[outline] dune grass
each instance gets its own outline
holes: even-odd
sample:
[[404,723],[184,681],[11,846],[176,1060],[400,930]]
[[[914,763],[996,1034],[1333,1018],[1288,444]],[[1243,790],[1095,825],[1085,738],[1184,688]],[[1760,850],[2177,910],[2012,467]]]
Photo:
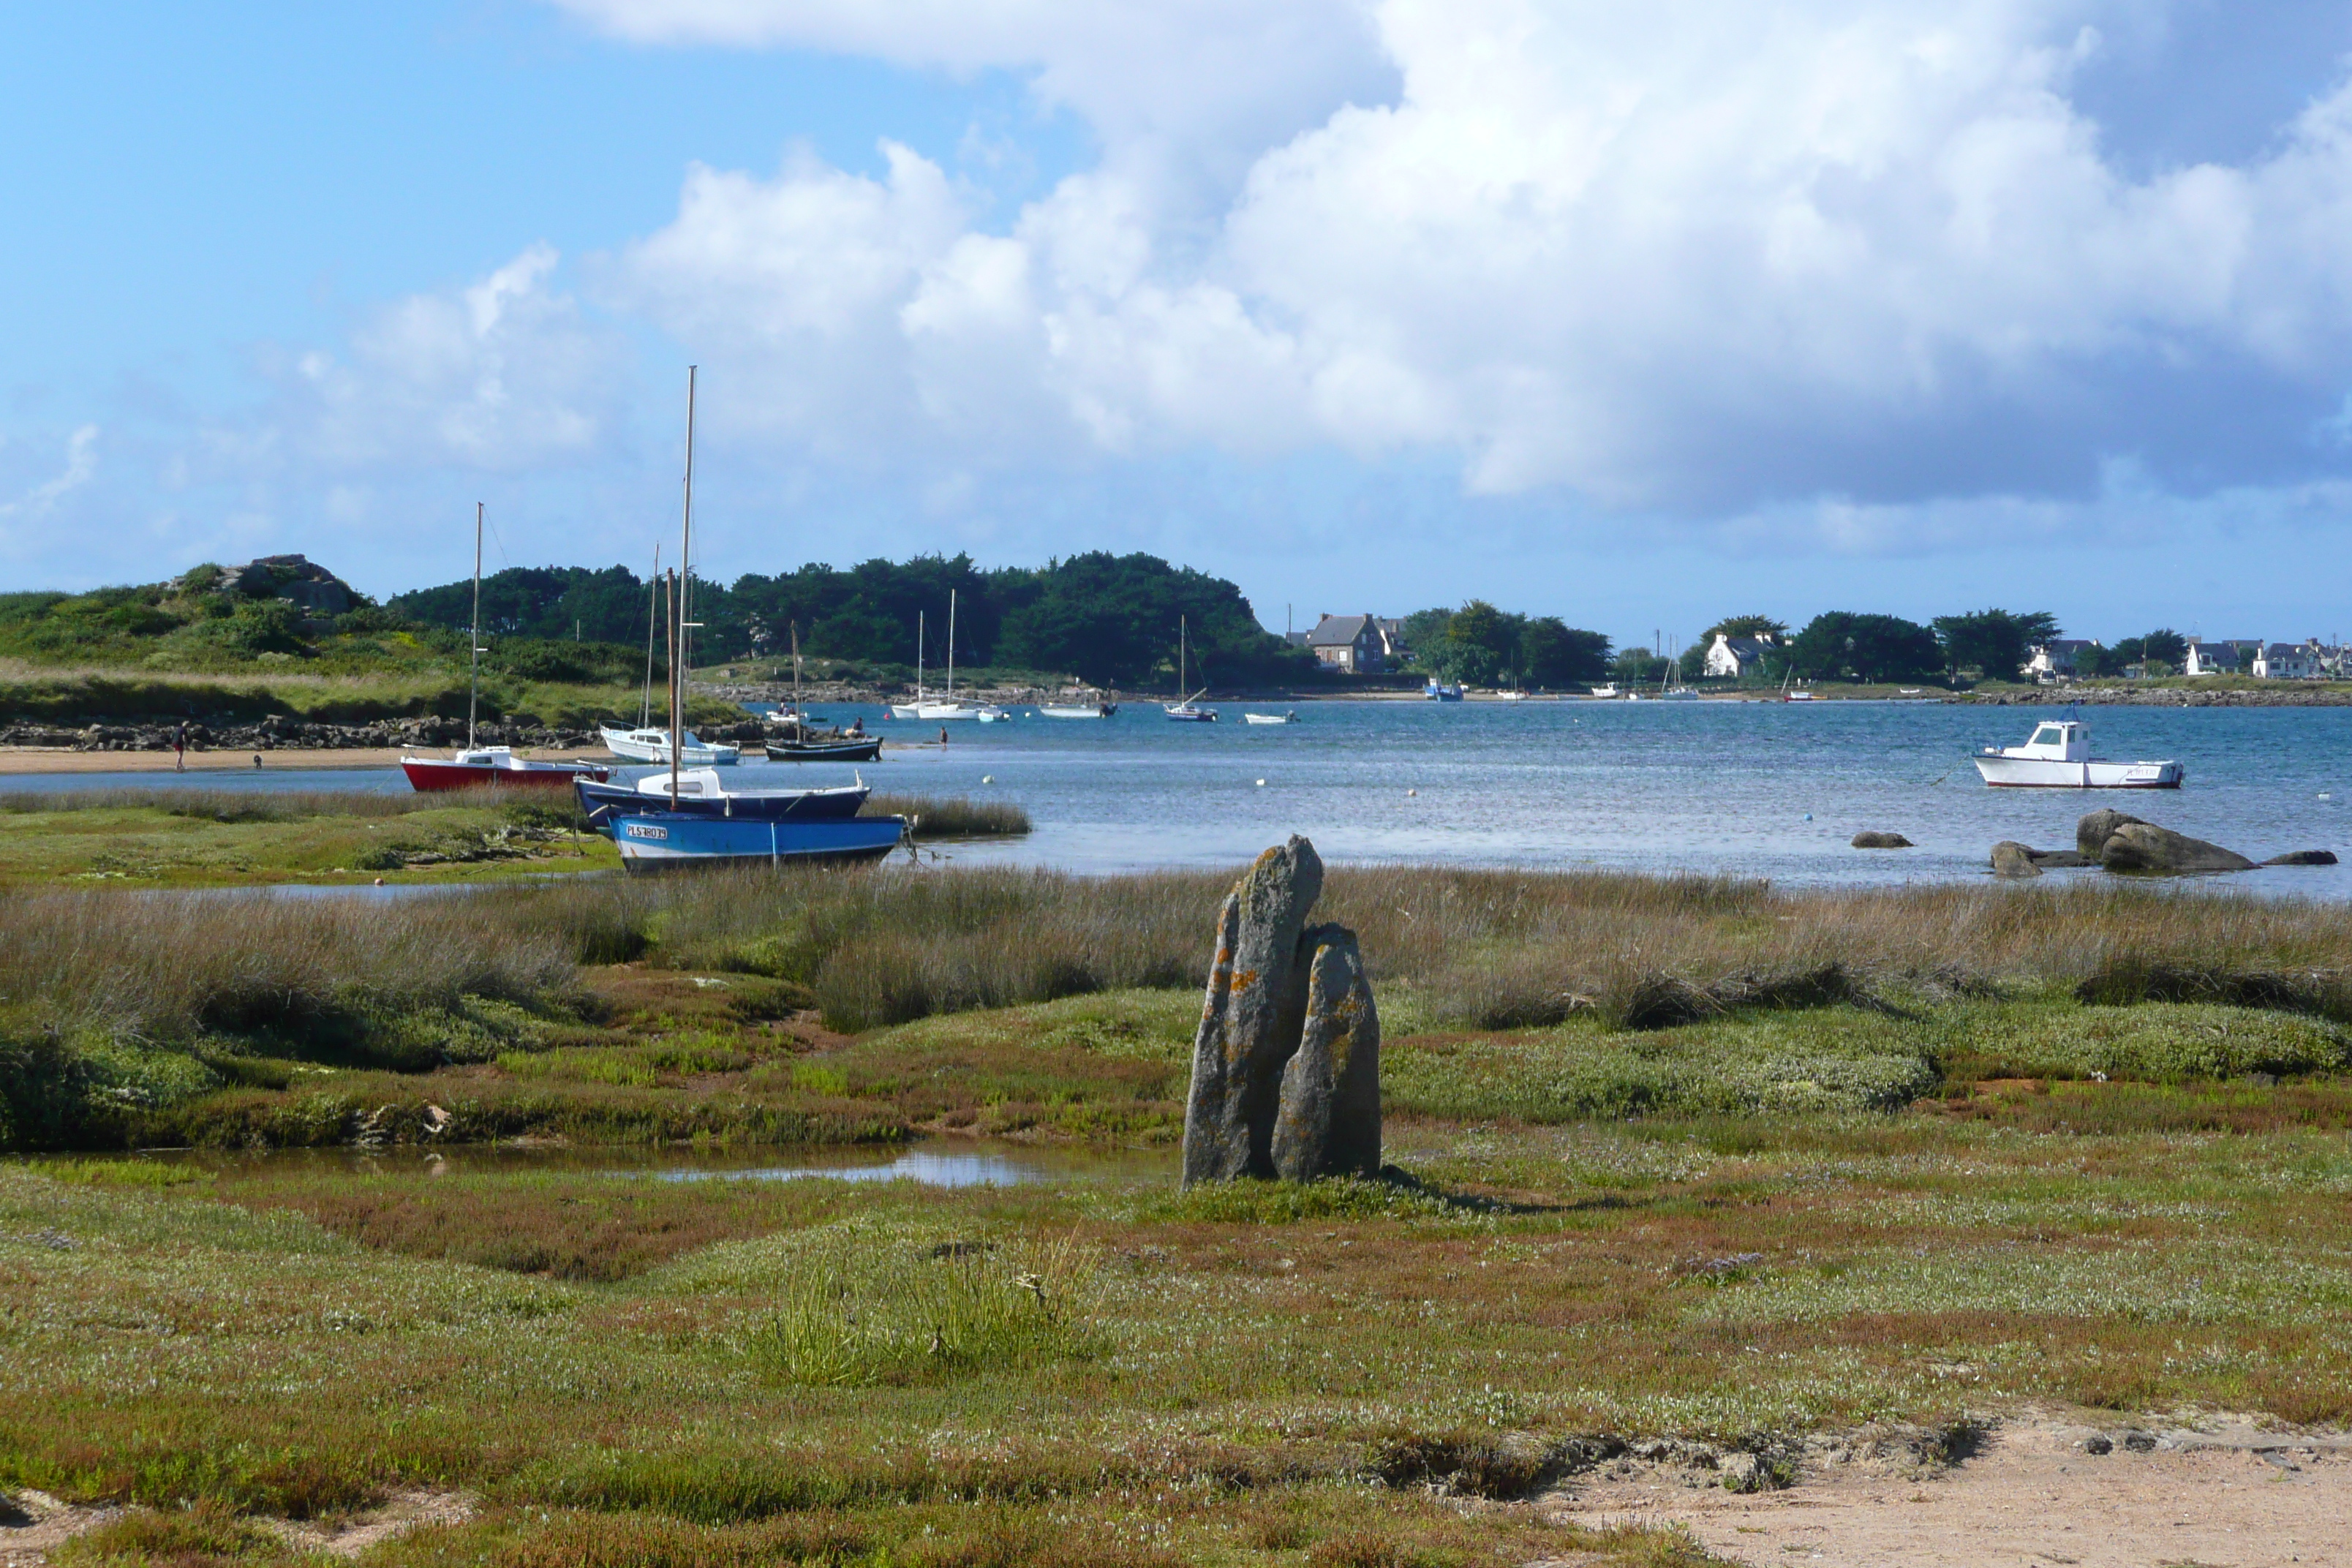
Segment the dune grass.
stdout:
[[867,816],[903,816],[909,818],[912,837],[922,840],[1024,836],[1032,831],[1032,822],[1024,807],[1007,800],[976,800],[970,797],[887,794],[870,796],[860,815]]

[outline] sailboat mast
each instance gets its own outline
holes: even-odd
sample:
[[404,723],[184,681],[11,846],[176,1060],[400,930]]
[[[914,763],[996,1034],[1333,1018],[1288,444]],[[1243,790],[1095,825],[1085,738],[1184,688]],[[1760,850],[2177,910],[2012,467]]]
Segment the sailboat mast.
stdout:
[[646,673],[641,707],[640,730],[650,728],[650,698],[652,675],[654,671],[656,628],[658,623],[661,585],[661,569],[659,565],[659,544],[656,546],[652,575],[648,580],[648,632]]
[[947,701],[951,705],[954,700],[953,680],[954,668],[954,652],[956,605],[956,592],[951,588],[947,647]]
[[1181,701],[1189,687],[1186,668],[1188,627],[1187,617],[1180,615],[1180,673],[1178,691]]
[[477,535],[472,592],[472,620],[469,639],[470,654],[467,750],[474,750],[476,742],[478,685],[480,605],[483,524],[483,503],[478,501],[477,517]]
[[677,581],[676,651],[671,672],[672,701],[670,795],[672,811],[677,809],[682,745],[686,663],[689,651],[687,596],[690,581],[692,479],[697,366],[689,365],[689,373],[680,567],[674,575]]
[[924,646],[926,638],[926,612],[919,609],[918,667],[919,679],[918,683],[917,704],[919,710],[925,699],[924,678]]
[[670,644],[671,658],[668,674],[671,716],[669,750],[671,756],[669,793],[671,811],[677,810],[684,688],[680,658],[683,652],[685,637],[683,616],[682,583],[680,574],[674,567],[667,577],[671,591],[667,596],[673,607]]

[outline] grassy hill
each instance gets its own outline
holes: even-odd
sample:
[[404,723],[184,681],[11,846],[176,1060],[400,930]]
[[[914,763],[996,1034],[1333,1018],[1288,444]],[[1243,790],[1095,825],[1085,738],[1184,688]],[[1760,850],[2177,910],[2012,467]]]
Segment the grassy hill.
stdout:
[[[0,723],[79,724],[100,721],[255,720],[274,712],[343,723],[464,712],[467,689],[467,637],[463,631],[414,622],[360,598],[338,614],[320,615],[263,582],[257,587],[219,585],[236,574],[203,565],[168,582],[85,593],[25,592],[0,595]],[[482,661],[484,713],[575,728],[604,717],[634,717],[645,668],[642,647],[536,637],[494,637]]]

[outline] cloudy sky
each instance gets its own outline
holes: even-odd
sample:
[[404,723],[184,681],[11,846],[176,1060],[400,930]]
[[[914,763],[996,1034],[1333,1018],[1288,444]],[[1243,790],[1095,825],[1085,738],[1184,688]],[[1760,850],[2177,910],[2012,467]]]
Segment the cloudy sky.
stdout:
[[411,0],[398,6],[103,1],[0,9],[0,567],[11,588],[149,580],[196,562],[301,550],[379,595],[462,574],[473,502],[489,504],[493,564],[646,563],[675,525],[687,363],[702,366],[697,515],[711,574],[957,549],[1000,565],[1095,548],[1149,550],[1239,580],[1265,619],[1486,597],[1647,642],[1740,610],[2053,608],[2073,633],[2115,637],[2163,623],[2216,637],[2352,633],[2352,4],[2157,0]]

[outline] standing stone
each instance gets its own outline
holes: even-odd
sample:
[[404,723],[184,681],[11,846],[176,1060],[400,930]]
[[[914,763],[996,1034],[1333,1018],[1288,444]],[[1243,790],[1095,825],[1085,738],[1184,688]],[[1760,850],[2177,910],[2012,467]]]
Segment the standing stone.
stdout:
[[1285,846],[1264,852],[1236,885],[1223,907],[1196,1044],[1185,1127],[1183,1167],[1184,1184],[1274,1175],[1272,1141],[1283,1068],[1298,1045],[1304,1017],[1306,970],[1299,963],[1300,940],[1308,910],[1321,892],[1322,866],[1310,842],[1294,835]]
[[1283,1179],[1303,1181],[1328,1175],[1376,1176],[1381,1167],[1379,1026],[1374,1001],[1353,932],[1337,925],[1321,925],[1304,932],[1299,948],[1308,965],[1305,1014],[1298,1047],[1283,1071],[1271,1149],[1274,1169]]

